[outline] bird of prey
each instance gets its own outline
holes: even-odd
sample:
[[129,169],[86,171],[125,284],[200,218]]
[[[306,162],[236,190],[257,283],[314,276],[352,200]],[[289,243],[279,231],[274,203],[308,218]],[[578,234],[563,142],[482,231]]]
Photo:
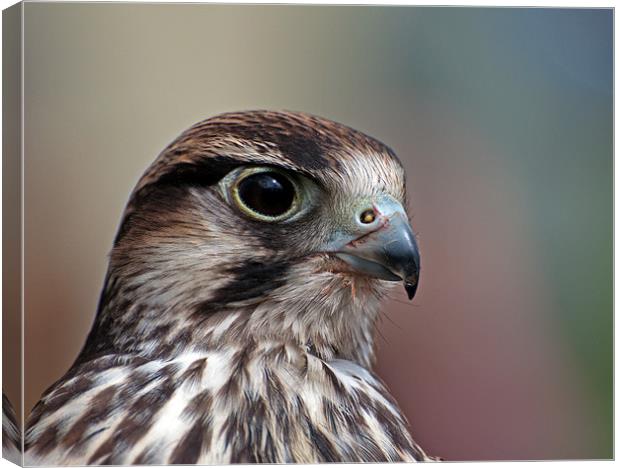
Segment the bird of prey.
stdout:
[[25,440],[27,464],[188,464],[359,462],[413,461],[431,459],[411,438],[404,415],[380,379],[372,372],[374,328],[380,304],[391,285],[401,283],[411,299],[417,289],[420,264],[416,241],[405,210],[405,171],[392,150],[377,140],[341,124],[314,116],[295,112],[253,111],[219,115],[192,126],[171,143],[145,172],[132,192],[114,242],[94,324],[76,361],[66,375],[45,392],[28,419]]

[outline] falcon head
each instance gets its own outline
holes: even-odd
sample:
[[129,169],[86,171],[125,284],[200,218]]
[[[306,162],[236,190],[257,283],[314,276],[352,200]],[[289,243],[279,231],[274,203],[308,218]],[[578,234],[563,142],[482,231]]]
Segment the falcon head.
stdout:
[[231,340],[285,339],[302,344],[323,357],[344,357],[366,364],[372,360],[373,329],[379,303],[391,284],[402,284],[412,299],[418,286],[419,258],[416,242],[405,209],[405,173],[393,151],[382,143],[349,127],[318,117],[292,112],[256,111],[224,114],[195,124],[169,145],[144,174],[131,195],[115,241],[95,327],[85,350],[100,351],[107,347],[164,355],[193,347],[218,347]]

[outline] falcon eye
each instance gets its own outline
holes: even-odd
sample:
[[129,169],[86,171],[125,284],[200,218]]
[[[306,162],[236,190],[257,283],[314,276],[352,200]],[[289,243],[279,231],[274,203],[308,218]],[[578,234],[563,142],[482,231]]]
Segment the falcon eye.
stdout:
[[233,199],[246,215],[265,221],[277,221],[285,218],[294,211],[297,204],[297,191],[295,185],[287,175],[273,170],[264,170],[259,172],[255,171],[246,175],[242,174],[237,181],[233,188]]

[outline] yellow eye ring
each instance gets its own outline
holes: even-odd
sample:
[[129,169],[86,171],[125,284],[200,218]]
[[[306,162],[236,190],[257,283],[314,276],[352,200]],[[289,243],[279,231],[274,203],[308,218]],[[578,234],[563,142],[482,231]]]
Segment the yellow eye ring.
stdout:
[[231,187],[231,197],[237,207],[248,217],[267,222],[275,222],[285,220],[294,214],[299,206],[299,191],[297,185],[291,177],[282,171],[271,168],[251,168],[243,171],[237,176]]

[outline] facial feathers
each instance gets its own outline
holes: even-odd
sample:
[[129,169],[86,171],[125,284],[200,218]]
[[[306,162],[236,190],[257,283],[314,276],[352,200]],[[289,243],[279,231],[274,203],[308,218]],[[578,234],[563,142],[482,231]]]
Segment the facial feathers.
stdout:
[[247,462],[393,461],[426,459],[424,452],[411,440],[404,417],[379,379],[372,374],[374,328],[380,301],[397,280],[415,289],[420,268],[417,246],[404,209],[405,186],[403,169],[394,153],[379,141],[338,123],[301,113],[257,111],[226,114],[195,124],[170,144],[146,171],[132,192],[116,236],[95,322],[84,347],[70,371],[44,394],[29,419],[26,437],[27,459],[34,464],[226,463]]

